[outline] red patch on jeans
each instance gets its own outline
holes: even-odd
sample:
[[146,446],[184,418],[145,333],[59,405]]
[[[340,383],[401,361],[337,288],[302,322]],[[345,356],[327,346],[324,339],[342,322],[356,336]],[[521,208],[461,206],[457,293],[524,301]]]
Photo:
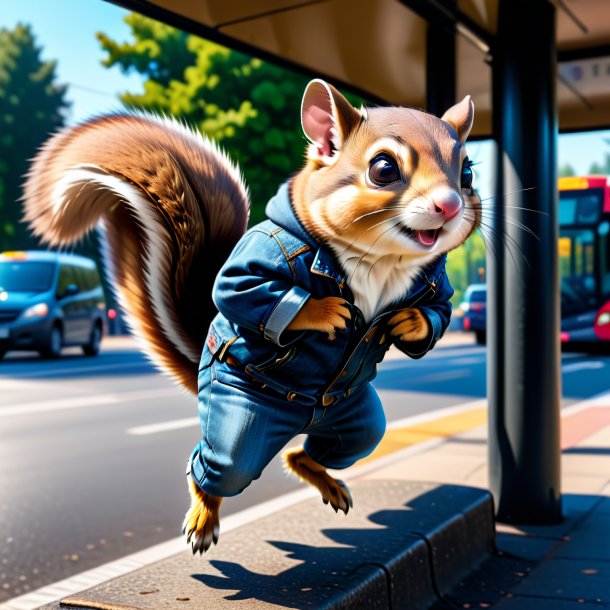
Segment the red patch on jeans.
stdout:
[[207,339],[207,345],[209,350],[211,354],[214,354],[217,348],[217,343],[216,339],[212,333],[209,333]]

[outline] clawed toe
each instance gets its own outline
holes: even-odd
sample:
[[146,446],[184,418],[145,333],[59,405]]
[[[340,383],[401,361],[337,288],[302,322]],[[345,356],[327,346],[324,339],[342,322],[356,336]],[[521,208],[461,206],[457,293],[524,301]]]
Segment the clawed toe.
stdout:
[[289,451],[284,456],[285,462],[289,471],[297,475],[298,477],[316,487],[320,493],[324,504],[330,504],[336,513],[340,510],[346,514],[353,508],[353,502],[351,494],[347,486],[343,481],[335,479],[328,474],[323,466],[317,463],[305,453],[303,448]]
[[186,538],[187,544],[191,544],[193,554],[199,553],[203,555],[213,544],[217,544],[219,537],[219,511],[222,498],[210,495],[204,492],[197,487],[189,476],[188,479],[191,496],[191,506],[185,518],[182,531]]
[[213,544],[217,544],[218,540],[218,534],[219,530],[217,527],[211,528],[207,522],[201,529],[196,528],[189,531],[187,535],[187,543],[190,543],[193,555],[198,553],[201,554],[205,553]]

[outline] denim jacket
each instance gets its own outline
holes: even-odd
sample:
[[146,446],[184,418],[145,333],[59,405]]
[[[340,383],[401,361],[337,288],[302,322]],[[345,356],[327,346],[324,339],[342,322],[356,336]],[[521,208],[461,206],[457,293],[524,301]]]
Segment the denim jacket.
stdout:
[[[290,201],[288,184],[284,184],[265,209],[269,219],[250,229],[240,240],[217,276],[213,291],[213,300],[219,312],[212,322],[203,353],[200,368],[209,366],[213,359],[225,364],[228,356],[233,374],[245,384],[253,383],[284,395],[288,400],[308,404],[322,403],[326,407],[372,380],[376,374],[376,367],[392,343],[412,358],[420,358],[440,339],[449,323],[453,290],[445,274],[445,256],[440,257],[425,268],[402,300],[393,304],[367,323],[356,305],[341,268],[330,250],[315,242],[296,218]],[[318,299],[330,296],[343,297],[347,302],[352,314],[346,329],[331,341],[325,333],[313,331],[297,332],[286,329],[310,296]],[[386,325],[396,310],[417,305],[429,322],[430,334],[423,341],[404,343],[390,336]]]

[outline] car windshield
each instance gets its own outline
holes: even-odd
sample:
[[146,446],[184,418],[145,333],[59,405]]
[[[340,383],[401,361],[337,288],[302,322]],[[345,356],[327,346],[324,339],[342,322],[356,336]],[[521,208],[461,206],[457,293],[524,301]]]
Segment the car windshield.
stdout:
[[0,264],[0,290],[11,292],[43,292],[51,288],[53,280],[55,264],[48,262],[14,261],[2,261]]
[[486,291],[484,290],[473,290],[470,295],[470,302],[475,303],[485,303],[486,301]]

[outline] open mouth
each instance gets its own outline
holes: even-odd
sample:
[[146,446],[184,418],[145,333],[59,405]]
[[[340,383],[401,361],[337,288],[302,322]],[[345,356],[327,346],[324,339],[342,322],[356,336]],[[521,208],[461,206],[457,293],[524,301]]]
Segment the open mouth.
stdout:
[[424,247],[429,248],[433,246],[436,242],[440,233],[440,229],[414,230],[404,226],[400,228],[403,233]]

